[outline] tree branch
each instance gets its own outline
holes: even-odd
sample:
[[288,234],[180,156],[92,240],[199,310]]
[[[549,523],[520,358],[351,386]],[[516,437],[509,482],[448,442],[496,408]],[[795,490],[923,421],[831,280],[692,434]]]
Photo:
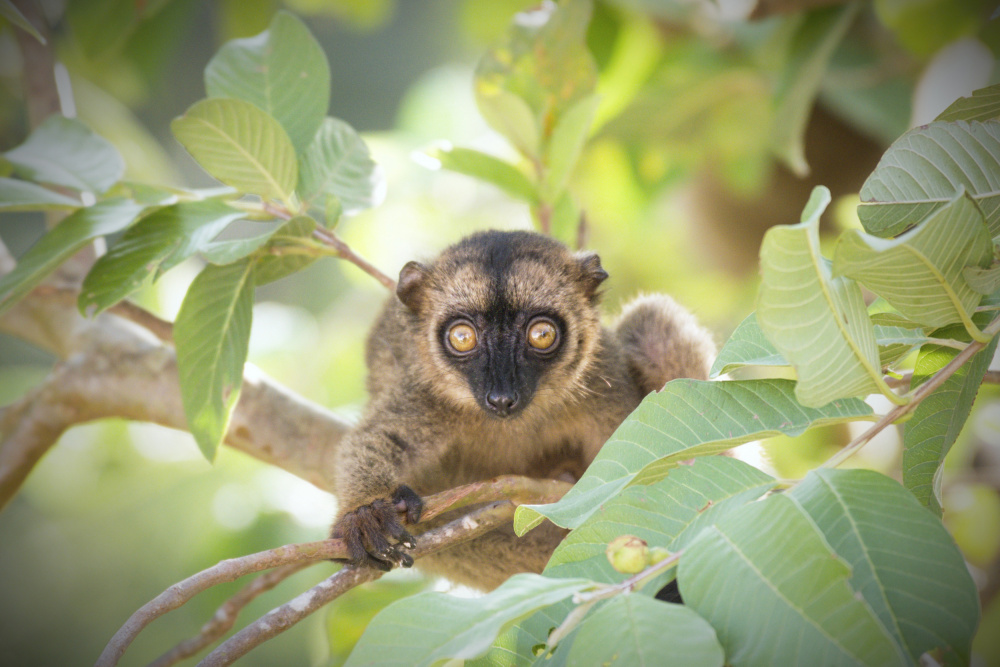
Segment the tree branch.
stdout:
[[[257,646],[302,620],[348,590],[360,584],[379,578],[384,573],[379,570],[348,565],[323,582],[283,605],[272,610],[253,623],[245,627],[213,651],[200,663],[200,667],[218,667],[229,665]],[[480,508],[443,526],[421,534],[417,546],[410,552],[415,559],[475,538],[512,520],[515,507],[510,501],[500,501]]]
[[[255,597],[306,566],[327,560],[347,558],[347,552],[341,540],[330,539],[311,543],[294,544],[223,561],[172,586],[135,612],[110,640],[96,665],[115,665],[138,634],[155,619],[187,602],[197,594],[211,587],[269,568],[279,569],[254,581],[225,603],[203,627],[198,635],[181,643],[158,659],[155,664],[165,667],[204,648],[231,628],[239,611]],[[415,559],[476,537],[511,520],[516,505],[524,502],[541,503],[553,502],[563,496],[572,484],[552,480],[540,480],[516,476],[502,476],[491,480],[467,485],[429,496],[426,500],[425,521],[472,503],[488,503],[448,523],[419,534],[417,546],[410,552]],[[382,575],[381,571],[347,566],[324,582],[275,610],[243,630],[216,651],[231,662],[258,644],[278,634],[350,588]]]

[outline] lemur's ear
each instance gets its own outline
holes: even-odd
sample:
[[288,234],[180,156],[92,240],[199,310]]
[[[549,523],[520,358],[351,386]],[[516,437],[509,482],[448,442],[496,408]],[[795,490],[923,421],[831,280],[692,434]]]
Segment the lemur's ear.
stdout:
[[407,308],[416,313],[420,310],[426,277],[429,271],[425,265],[415,261],[410,261],[401,269],[396,289],[397,297]]
[[596,302],[600,297],[598,290],[599,286],[610,276],[603,268],[599,257],[596,253],[592,253],[577,254],[577,261],[580,272],[580,281],[583,286],[586,295],[592,302]]

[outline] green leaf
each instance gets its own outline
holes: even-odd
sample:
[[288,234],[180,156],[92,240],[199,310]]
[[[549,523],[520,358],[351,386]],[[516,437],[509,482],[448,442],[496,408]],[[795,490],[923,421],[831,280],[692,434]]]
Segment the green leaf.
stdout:
[[682,605],[670,604],[639,595],[619,595],[586,618],[570,648],[567,663],[570,667],[616,664],[634,666],[722,667],[725,657],[712,626],[692,610]]
[[[199,254],[207,262],[218,265],[230,264],[244,258],[258,250],[272,238],[279,228],[275,227],[265,233],[245,238],[209,242],[200,248]],[[259,278],[255,281],[259,283]]]
[[[265,255],[258,260],[255,275],[257,284],[261,285],[278,280],[301,270],[314,263],[318,256],[297,254],[279,255]],[[280,227],[271,235],[270,246],[280,251],[282,246],[302,246],[302,239],[308,239],[317,225],[316,221],[307,216],[297,216]]]
[[242,217],[243,213],[215,200],[181,203],[158,210],[131,227],[107,253],[98,259],[84,280],[79,300],[80,311],[96,314],[113,305],[146,284],[154,282],[165,272],[200,250],[234,220]]
[[792,380],[703,381],[680,379],[668,383],[662,391],[651,393],[612,435],[577,484],[557,503],[545,505],[521,505],[515,516],[515,530],[521,535],[547,517],[559,526],[577,528],[606,502],[628,486],[657,482],[683,461],[693,457],[719,453],[749,441],[780,434],[796,436],[811,426],[868,418],[872,413],[871,407],[859,399],[844,399],[819,408],[804,407],[795,400]]
[[20,258],[15,269],[0,279],[0,314],[5,311],[31,290],[60,265],[88,243],[99,237],[121,231],[130,225],[143,210],[143,206],[127,199],[108,199],[86,208],[82,208],[63,220],[46,234]]
[[974,202],[961,194],[944,207],[937,210],[920,225],[898,237],[890,240],[873,237],[859,230],[850,230],[839,238],[834,252],[833,275],[853,278],[881,296],[906,318],[929,327],[940,327],[961,321],[977,340],[982,335],[972,322],[971,316],[983,296],[970,286],[962,271],[967,267],[988,268],[993,257],[993,244],[982,215]]
[[302,153],[311,142],[327,112],[330,95],[330,70],[324,51],[304,23],[288,12],[279,10],[275,15],[268,29],[253,37],[233,40],[222,46],[205,68],[205,85],[208,96],[219,98],[230,97],[250,102],[271,115],[281,124],[298,153]]
[[[749,366],[787,366],[788,362],[784,358],[765,337],[756,320],[756,313],[751,313],[736,329],[719,352],[709,376],[714,378],[737,369]],[[928,339],[926,332],[917,325],[900,316],[880,314],[871,315],[876,343],[878,347],[881,366],[887,366],[902,357],[915,347],[926,343]]]
[[[371,157],[367,146],[350,125],[338,119],[326,118],[299,163],[299,193],[304,203],[318,208],[324,214],[330,198],[338,200],[343,213],[350,214],[378,205],[384,197],[385,187],[383,174]],[[328,221],[328,227],[336,223],[335,219]]]
[[0,0],[0,15],[10,23],[20,28],[29,34],[42,44],[46,44],[46,40],[38,30],[20,11],[10,0]]
[[982,295],[990,295],[1000,289],[1000,264],[993,263],[989,268],[983,268],[976,266],[967,266],[962,271],[963,277],[971,289]]
[[119,51],[136,30],[142,21],[159,11],[169,0],[146,0],[140,3],[133,0],[89,0],[85,2],[66,2],[66,20],[70,27],[74,39],[88,58],[96,59],[113,54]]
[[346,667],[363,665],[400,666],[410,667],[436,664],[438,660],[474,658],[487,650],[503,627],[536,610],[554,603],[593,586],[593,582],[583,579],[551,579],[535,574],[518,574],[484,597],[474,599],[460,598],[437,592],[423,593],[395,602],[378,614],[365,631],[346,663]]
[[720,350],[708,376],[714,378],[738,368],[749,366],[787,366],[788,362],[784,358],[764,335],[757,321],[756,312],[753,312],[740,323]]
[[205,457],[211,462],[227,431],[231,416],[240,394],[251,326],[254,290],[253,261],[248,259],[226,266],[208,265],[193,281],[183,301],[174,326],[174,335],[182,400],[189,427]]
[[865,395],[877,392],[892,394],[882,379],[879,356],[872,327],[859,286],[853,280],[832,276],[828,261],[820,255],[818,224],[820,215],[830,200],[829,190],[818,186],[813,192],[800,224],[771,227],[766,234],[760,250],[762,281],[758,299],[757,320],[761,329],[774,346],[795,368],[797,374],[796,397],[803,405],[815,407],[843,397]]
[[980,621],[978,595],[961,553],[940,521],[930,514],[898,483],[879,473],[867,470],[827,470],[814,470],[788,494],[813,520],[837,555],[846,560],[851,569],[850,587],[861,594],[900,647],[916,661],[924,653],[939,649],[944,651],[944,664],[969,664],[972,638]]
[[703,531],[684,553],[678,567],[678,579],[685,604],[712,623],[731,665],[869,665],[876,667],[907,664],[906,659],[868,605],[857,597],[848,583],[852,569],[832,551],[811,518],[792,499],[782,494],[745,506]]
[[34,183],[10,178],[0,178],[0,211],[27,211],[57,209],[72,209],[81,207],[82,203],[78,200],[66,196]]
[[190,107],[184,115],[173,120],[171,127],[176,138],[210,175],[242,192],[256,194],[266,199],[277,199],[290,206],[298,178],[298,172],[295,151],[285,131],[274,118],[251,103],[239,99],[215,98],[200,101]]
[[679,466],[669,471],[664,478],[647,486],[630,486],[603,504],[557,547],[545,570],[545,575],[561,577],[584,577],[602,583],[620,582],[624,577],[612,568],[605,555],[606,546],[611,540],[625,533],[634,534],[652,545],[665,547],[671,551],[681,550],[704,528],[728,512],[756,499],[775,486],[775,479],[750,465],[726,456],[697,457],[690,465]]
[[799,176],[808,174],[809,168],[805,158],[804,143],[805,130],[831,57],[858,13],[860,2],[850,2],[843,6],[806,12],[791,42],[786,68],[783,72],[776,91],[777,108],[771,126],[770,139],[771,149],[793,173]]
[[991,86],[973,91],[972,95],[968,97],[962,97],[955,101],[936,118],[937,121],[980,121],[995,120],[1000,118],[1000,84]]
[[13,165],[15,174],[30,180],[100,194],[104,192],[123,177],[125,164],[119,152],[110,142],[93,132],[81,122],[55,114],[45,119],[31,134],[24,143],[4,153],[4,157]]
[[935,210],[948,204],[964,189],[979,206],[986,219],[992,237],[1000,236],[1000,122],[936,122],[911,130],[898,139],[883,156],[875,170],[862,187],[858,215],[865,229],[872,234],[884,237],[893,236],[918,223]]
[[[903,483],[921,503],[940,516],[941,512],[941,477],[944,460],[965,424],[997,345],[997,337],[991,343],[960,368],[917,406],[911,418],[904,426],[902,474]],[[921,350],[915,366],[911,387],[917,388],[952,360],[960,351],[953,348],[927,344]],[[954,327],[941,334],[962,334],[962,329]]]
[[597,67],[586,46],[586,34],[592,10],[591,0],[570,0],[561,4],[547,3],[517,15],[502,43],[485,54],[477,66],[475,76],[475,94],[480,110],[487,122],[529,157],[542,158],[541,149],[547,145],[550,133],[560,120],[577,102],[591,94],[597,82]]
[[536,186],[522,170],[502,159],[469,148],[452,148],[444,149],[438,148],[427,151],[428,155],[439,162],[442,168],[461,173],[497,186],[511,196],[529,203],[537,202],[538,195]]
[[599,95],[591,94],[578,101],[565,112],[555,125],[547,148],[545,164],[545,174],[542,186],[547,200],[553,201],[564,191],[571,172],[576,165],[588,137],[600,100]]
[[[558,546],[544,571],[545,575],[559,578],[582,577],[601,583],[618,583],[626,577],[612,568],[605,554],[608,542],[625,533],[636,535],[651,545],[665,547],[672,551],[684,548],[702,529],[773,488],[774,480],[763,472],[734,458],[722,456],[707,456],[671,470],[665,478],[648,486],[631,486],[605,503]],[[522,620],[502,636],[490,655],[502,656],[499,664],[507,664],[511,653],[521,657],[529,664],[534,660],[533,647],[546,642],[550,629],[560,624],[573,607],[567,599]],[[643,585],[642,594],[652,595],[673,576],[669,572]],[[559,649],[555,657],[566,657]]]

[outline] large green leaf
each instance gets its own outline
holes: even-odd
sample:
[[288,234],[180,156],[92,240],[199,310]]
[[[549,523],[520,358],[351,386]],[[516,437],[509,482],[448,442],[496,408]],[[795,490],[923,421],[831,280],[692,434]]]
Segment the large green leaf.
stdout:
[[[607,543],[623,534],[634,534],[654,546],[662,546],[674,551],[684,548],[702,529],[774,487],[774,480],[763,472],[734,458],[722,456],[707,456],[671,470],[665,478],[648,486],[631,486],[605,503],[557,547],[544,572],[548,577],[582,577],[601,583],[618,583],[626,577],[612,568],[605,554]],[[551,628],[558,626],[572,608],[572,604],[567,600],[543,609],[521,621],[502,635],[484,660],[493,659],[493,664],[509,664],[510,656],[517,656],[517,664],[530,664],[534,659],[533,647],[545,643]],[[641,589],[643,594],[652,595],[673,576],[669,573],[649,582]],[[564,647],[554,654],[554,664],[561,664],[566,657]]]
[[222,46],[205,68],[205,84],[208,97],[231,97],[251,102],[274,117],[285,130],[296,150],[301,154],[311,142],[327,112],[330,94],[330,70],[324,51],[304,23],[288,12],[278,11],[268,29],[253,37],[233,40]]
[[78,208],[82,206],[81,202],[34,183],[10,178],[0,178],[0,211],[26,211],[56,209],[67,209]]
[[790,44],[785,67],[778,84],[775,96],[777,106],[771,126],[770,137],[771,150],[797,175],[803,176],[810,171],[805,157],[804,142],[805,129],[831,57],[858,13],[860,2],[850,2],[841,7],[832,7],[805,13]]
[[685,603],[713,624],[731,665],[866,665],[877,667],[908,664],[905,656],[869,606],[850,587],[851,568],[833,552],[809,515],[788,496],[782,494],[745,506],[702,532],[679,559],[678,580]]
[[722,667],[725,657],[712,626],[688,607],[663,602],[640,595],[620,595],[586,617],[570,649],[566,664],[572,667],[589,667],[593,665],[619,665],[633,667]]
[[862,187],[858,214],[866,230],[872,234],[885,237],[893,236],[918,223],[936,209],[950,203],[963,188],[980,207],[993,237],[1000,235],[1000,122],[959,122],[936,122],[911,130],[898,139],[883,156],[875,170]]
[[979,121],[994,120],[1000,118],[1000,83],[991,86],[973,91],[971,96],[959,98],[934,120],[941,121]]
[[545,173],[542,185],[547,201],[555,201],[563,191],[587,140],[600,100],[598,94],[591,94],[579,100],[561,116],[552,131],[545,158]]
[[523,171],[506,161],[488,154],[468,148],[449,148],[428,150],[428,155],[439,162],[442,168],[467,175],[495,185],[514,197],[533,204],[538,198],[537,187]]
[[[756,320],[756,313],[751,313],[736,329],[719,352],[710,373],[710,377],[714,378],[737,369],[752,366],[787,366],[788,362],[784,358],[765,337]],[[880,362],[883,367],[900,359],[914,348],[927,342],[929,338],[923,329],[901,317],[891,319],[896,324],[879,324],[876,320],[877,315],[873,314],[872,319],[875,338],[879,351]]]
[[423,593],[395,602],[378,614],[365,631],[348,660],[345,667],[369,665],[412,667],[435,664],[441,660],[474,658],[486,651],[503,627],[540,608],[550,605],[592,586],[594,582],[584,579],[552,579],[533,574],[520,574],[512,577],[498,588],[484,597],[475,599],[461,598],[436,592]]
[[[960,368],[939,387],[922,401],[904,427],[904,446],[902,466],[903,483],[921,503],[937,514],[941,515],[941,477],[944,460],[965,424],[997,345],[997,337],[993,341]],[[915,365],[912,383],[914,388],[922,384],[952,360],[960,352],[953,348],[927,344],[922,348]],[[956,327],[942,334],[962,334]]]
[[143,206],[127,199],[108,199],[89,207],[80,209],[62,221],[47,233],[20,258],[15,269],[0,279],[0,314],[36,286],[63,262],[88,243],[99,237],[121,231],[130,225],[143,210]]
[[795,400],[792,380],[755,380],[711,382],[682,379],[669,382],[662,391],[651,393],[612,435],[577,484],[557,503],[545,505],[521,505],[515,517],[515,529],[522,534],[546,517],[558,525],[573,528],[579,526],[605,503],[627,486],[652,483],[661,479],[681,462],[692,457],[718,453],[749,441],[780,434],[796,436],[811,426],[868,418],[872,413],[870,406],[857,399],[843,399],[819,408],[804,407]]
[[979,621],[978,595],[961,553],[940,521],[929,513],[898,483],[879,473],[867,470],[827,470],[814,471],[788,494],[809,514],[833,550],[851,566],[850,587],[861,594],[900,647],[916,661],[925,652],[942,649],[946,664],[968,664],[972,639]]
[[882,379],[876,341],[860,288],[853,280],[832,276],[828,261],[821,256],[818,227],[820,216],[830,200],[829,190],[817,186],[805,210],[802,224],[771,227],[766,234],[760,250],[762,279],[758,300],[757,319],[761,329],[774,346],[795,368],[798,379],[795,395],[803,405],[815,407],[843,397],[860,396],[878,392],[892,394]]
[[17,175],[30,180],[100,194],[104,192],[123,177],[125,166],[123,158],[112,144],[79,121],[52,114],[34,130],[24,143],[4,153],[4,157],[12,164]]
[[114,246],[94,264],[84,281],[79,299],[80,311],[99,312],[113,305],[141,287],[158,279],[160,275],[199,251],[231,222],[244,214],[217,200],[180,203],[158,210],[130,228]]
[[833,275],[853,278],[881,296],[908,319],[928,327],[938,327],[960,322],[965,325],[973,336],[982,336],[970,319],[982,296],[968,282],[963,273],[966,267],[988,268],[993,257],[993,243],[980,211],[972,200],[960,195],[934,213],[917,227],[892,240],[874,237],[859,230],[850,230],[841,236],[836,245],[833,264]]
[[[349,214],[378,205],[386,192],[383,174],[371,157],[367,146],[350,125],[338,119],[325,118],[299,163],[299,194],[305,204],[314,206],[324,213],[329,207],[327,200],[331,198],[338,201],[343,212]],[[337,220],[329,220],[328,225],[335,224]]]
[[177,351],[177,362],[182,400],[189,427],[204,455],[211,462],[228,428],[231,416],[240,394],[251,326],[254,289],[253,260],[245,260],[225,266],[208,265],[193,281],[183,301],[174,326],[174,338]]
[[274,118],[253,104],[239,99],[214,98],[199,101],[171,123],[174,135],[207,172],[222,182],[242,192],[255,194],[267,199],[278,199],[290,205],[298,178],[298,171],[295,151],[286,132]]

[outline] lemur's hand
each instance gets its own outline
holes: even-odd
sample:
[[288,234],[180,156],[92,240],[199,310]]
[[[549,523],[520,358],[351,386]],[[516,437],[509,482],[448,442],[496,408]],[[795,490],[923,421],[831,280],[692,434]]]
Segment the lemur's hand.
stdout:
[[402,519],[412,525],[419,520],[423,506],[421,498],[409,487],[400,484],[389,498],[377,499],[343,515],[334,525],[331,531],[331,537],[344,539],[350,555],[349,560],[352,564],[368,566],[388,572],[396,564],[406,567],[413,566],[413,558],[402,549],[415,547],[415,538],[403,527]]

